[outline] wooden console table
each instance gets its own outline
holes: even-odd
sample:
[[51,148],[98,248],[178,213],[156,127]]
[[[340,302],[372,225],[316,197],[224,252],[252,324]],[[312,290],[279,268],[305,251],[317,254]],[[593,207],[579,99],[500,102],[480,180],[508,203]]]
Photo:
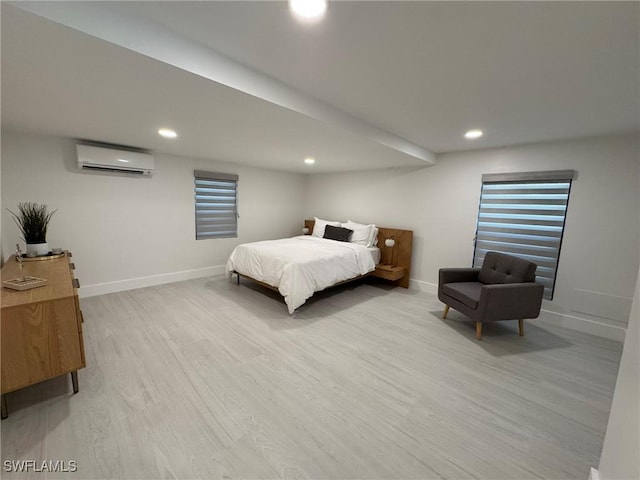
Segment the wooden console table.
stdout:
[[8,415],[6,394],[36,383],[65,374],[71,374],[74,393],[78,392],[77,370],[86,366],[82,330],[82,320],[77,291],[79,283],[73,274],[74,264],[70,262],[71,254],[67,252],[62,258],[24,262],[24,271],[20,272],[15,256],[11,256],[2,268],[1,275],[3,281],[27,275],[47,279],[47,285],[29,290],[19,291],[2,288],[1,309],[1,367],[2,419]]

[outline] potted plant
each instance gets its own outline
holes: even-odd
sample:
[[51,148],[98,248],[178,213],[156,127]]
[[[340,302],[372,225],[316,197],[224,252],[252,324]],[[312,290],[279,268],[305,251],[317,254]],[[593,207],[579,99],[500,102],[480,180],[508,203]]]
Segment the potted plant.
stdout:
[[46,238],[47,231],[50,220],[55,211],[49,212],[46,205],[29,202],[20,202],[18,205],[18,212],[17,214],[12,211],[7,209],[12,216],[16,224],[19,228],[26,244],[26,254],[44,255],[48,254],[49,250]]

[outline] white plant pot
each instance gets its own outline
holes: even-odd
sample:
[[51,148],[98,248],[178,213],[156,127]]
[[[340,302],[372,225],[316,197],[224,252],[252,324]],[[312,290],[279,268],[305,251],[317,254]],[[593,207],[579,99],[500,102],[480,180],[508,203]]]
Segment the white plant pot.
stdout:
[[47,255],[49,251],[49,247],[47,242],[43,243],[35,244],[26,244],[26,251],[27,255],[33,253],[37,256],[46,255]]

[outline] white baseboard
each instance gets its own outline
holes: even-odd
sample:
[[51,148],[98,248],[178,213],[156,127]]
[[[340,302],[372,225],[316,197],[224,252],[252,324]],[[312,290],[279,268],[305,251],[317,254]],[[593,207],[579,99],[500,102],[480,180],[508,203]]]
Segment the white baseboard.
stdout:
[[600,480],[601,478],[598,470],[592,467],[591,467],[590,471],[589,480]]
[[216,266],[177,272],[149,276],[91,285],[83,286],[78,291],[80,298],[85,298],[105,294],[141,288],[163,284],[223,274],[225,270],[225,265]]
[[558,326],[617,341],[624,342],[626,331],[624,328],[603,323],[598,322],[591,319],[555,312],[548,310],[542,309],[540,316],[535,321],[545,324]]
[[[549,310],[542,309],[539,318],[532,321],[543,323],[554,326],[559,326],[590,334],[601,337],[623,342],[625,337],[626,330],[621,327],[598,322],[592,319],[554,312]],[[410,279],[410,288],[430,294],[437,295],[438,285],[431,283],[415,279]]]
[[415,289],[419,291],[436,295],[438,290],[438,285],[423,281],[411,278],[410,281],[410,288]]

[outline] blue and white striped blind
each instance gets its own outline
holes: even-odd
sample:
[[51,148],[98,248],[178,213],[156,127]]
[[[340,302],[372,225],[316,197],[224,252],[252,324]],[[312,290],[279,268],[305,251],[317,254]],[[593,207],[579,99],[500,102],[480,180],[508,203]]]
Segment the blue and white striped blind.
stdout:
[[194,171],[195,185],[195,207],[196,239],[222,238],[237,237],[237,191],[238,175],[233,175],[202,171]]
[[520,174],[484,175],[483,179],[477,227],[473,267],[480,267],[487,252],[494,251],[510,254],[529,260],[537,264],[536,281],[544,285],[544,299],[552,300],[570,191],[574,171],[561,171],[559,172],[531,172]]

